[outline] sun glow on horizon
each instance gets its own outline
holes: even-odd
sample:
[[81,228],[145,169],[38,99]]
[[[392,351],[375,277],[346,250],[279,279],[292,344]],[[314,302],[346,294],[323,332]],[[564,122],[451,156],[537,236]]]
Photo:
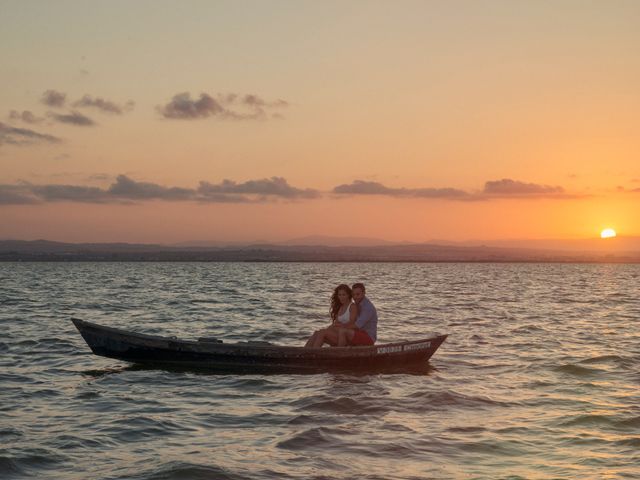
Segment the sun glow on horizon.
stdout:
[[605,239],[608,238],[612,238],[616,237],[616,233],[614,229],[609,228],[605,228],[607,229],[602,230],[600,234],[601,238]]

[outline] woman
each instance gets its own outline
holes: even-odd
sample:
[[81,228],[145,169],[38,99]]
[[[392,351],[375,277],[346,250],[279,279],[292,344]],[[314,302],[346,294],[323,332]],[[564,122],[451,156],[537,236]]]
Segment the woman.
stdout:
[[341,284],[336,287],[331,297],[330,312],[332,323],[329,327],[314,332],[307,342],[305,347],[319,348],[325,343],[334,346],[338,345],[340,330],[349,324],[354,324],[358,314],[358,308],[352,301],[352,292],[349,286],[345,284]]

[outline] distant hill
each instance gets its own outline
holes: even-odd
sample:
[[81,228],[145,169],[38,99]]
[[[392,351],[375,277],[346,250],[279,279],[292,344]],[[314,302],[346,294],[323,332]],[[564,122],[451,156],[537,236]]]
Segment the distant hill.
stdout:
[[362,247],[375,246],[392,245],[407,244],[407,242],[394,242],[376,238],[362,237],[339,237],[316,235],[309,236],[291,239],[283,242],[275,242],[275,244],[280,245],[300,246],[304,245],[323,246],[357,246]]
[[391,245],[406,244],[409,242],[395,242],[375,238],[363,237],[343,237],[315,235],[300,237],[282,241],[269,242],[265,241],[241,242],[230,242],[210,240],[182,242],[170,245],[172,246],[187,247],[243,247],[251,245],[262,245],[266,244],[273,245],[306,246],[372,246]]
[[475,246],[482,245],[496,247],[511,248],[537,249],[579,252],[640,252],[640,237],[634,236],[619,236],[617,237],[604,240],[599,238],[579,239],[527,239],[501,240],[479,241],[481,240],[458,242],[442,242],[434,241],[428,243],[436,243],[460,246]]
[[498,240],[476,240],[456,241],[435,239],[424,242],[391,241],[378,238],[317,235],[312,235],[280,241],[252,241],[252,242],[209,240],[182,242],[168,245],[172,247],[193,247],[200,248],[207,247],[224,248],[231,247],[242,248],[253,245],[296,246],[337,246],[370,247],[375,246],[428,245],[464,247],[495,247],[512,249],[564,251],[597,253],[634,252],[640,252],[640,237],[634,236],[622,236],[605,240],[599,238],[577,239],[520,239]]
[[172,246],[156,244],[106,243],[67,243],[42,240],[29,241],[15,240],[0,241],[0,261],[234,261],[273,262],[591,262],[640,263],[640,250],[624,252],[616,251],[590,252],[524,248],[510,248],[490,246],[472,246],[421,244],[355,246],[258,244],[239,246]]

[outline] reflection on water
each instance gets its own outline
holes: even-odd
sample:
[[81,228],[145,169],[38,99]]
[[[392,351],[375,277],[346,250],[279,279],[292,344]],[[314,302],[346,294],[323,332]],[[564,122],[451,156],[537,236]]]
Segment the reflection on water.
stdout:
[[[254,375],[258,373],[265,376],[274,375],[316,375],[325,371],[300,370],[282,367],[279,371],[272,366],[265,368],[262,372],[260,367],[240,367],[226,366],[218,368],[208,367],[202,368],[173,366],[175,365],[144,365],[133,364],[116,367],[111,367],[100,369],[89,369],[81,373],[94,377],[124,373],[129,371],[148,370],[162,370],[166,372],[182,373],[186,372],[205,376],[248,375]],[[425,376],[436,370],[430,362],[419,365],[415,365],[395,367],[391,367],[384,369],[376,368],[375,373],[389,375],[402,375]],[[333,369],[333,373],[346,375],[350,379],[370,376],[372,372],[361,369],[349,369],[339,370]]]
[[[259,478],[626,478],[640,477],[640,338],[639,265],[400,264],[105,264],[11,264],[0,265],[0,478],[108,479]],[[437,331],[451,334],[424,370],[391,374],[263,375],[142,367],[94,356],[70,322],[70,316],[142,332],[190,338],[213,336],[230,341],[262,340],[300,346],[309,333],[327,321],[328,298],[335,283],[364,281],[380,315],[379,342],[418,338]]]

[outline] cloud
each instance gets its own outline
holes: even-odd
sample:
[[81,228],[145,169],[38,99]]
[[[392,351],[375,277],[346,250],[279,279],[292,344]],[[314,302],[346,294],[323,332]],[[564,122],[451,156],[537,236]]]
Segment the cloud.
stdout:
[[[275,177],[238,182],[226,179],[217,184],[201,180],[196,188],[190,188],[162,185],[151,182],[137,181],[125,175],[118,175],[108,187],[104,188],[88,185],[52,184],[33,184],[24,182],[14,185],[0,185],[0,203],[32,203],[62,201],[93,203],[127,203],[152,200],[173,201],[190,201],[206,203],[260,203],[278,200],[293,200],[314,199],[330,193],[337,195],[374,195],[401,198],[441,199],[455,201],[488,201],[493,199],[510,198],[516,199],[527,198],[579,198],[579,196],[566,194],[561,187],[553,187],[505,179],[486,182],[484,191],[478,192],[469,192],[454,188],[396,188],[388,187],[379,182],[356,180],[351,183],[337,186],[329,193],[309,188],[300,188],[290,185],[284,177]],[[92,180],[110,178],[102,173],[88,178]],[[640,188],[628,191],[640,192]]]
[[242,97],[242,103],[254,107],[268,107],[281,108],[286,107],[289,105],[286,101],[279,99],[275,101],[270,102],[266,101],[258,96],[253,94],[247,94]]
[[201,93],[199,99],[193,99],[188,91],[174,95],[167,104],[155,107],[164,118],[171,119],[198,119],[212,117],[229,120],[259,120],[268,118],[267,110],[284,108],[290,105],[286,101],[279,99],[275,101],[267,101],[256,95],[251,94],[241,95],[233,93],[219,94],[215,97],[207,93]]
[[80,99],[73,103],[73,107],[90,107],[98,109],[104,112],[119,115],[132,110],[136,103],[130,100],[123,105],[119,105],[114,102],[98,97],[93,97],[87,94]]
[[499,180],[486,182],[483,190],[479,192],[470,192],[451,187],[433,188],[398,188],[388,187],[381,183],[372,181],[356,180],[349,184],[343,184],[335,187],[332,192],[339,195],[375,195],[395,197],[454,200],[465,201],[473,201],[488,200],[496,198],[575,198],[579,196],[567,194],[562,187],[534,184],[508,179]]
[[339,194],[356,195],[381,195],[397,197],[430,198],[439,199],[472,200],[476,198],[471,194],[462,190],[448,187],[442,188],[394,188],[388,187],[379,182],[356,180],[349,184],[345,184],[337,186],[333,189],[333,193]]
[[177,187],[165,187],[154,183],[146,182],[137,182],[124,175],[118,175],[115,182],[108,188],[107,192],[111,197],[118,198],[123,198],[133,200],[157,199],[168,200],[188,200],[193,199],[196,190]]
[[565,192],[563,188],[559,186],[553,186],[531,183],[527,183],[505,178],[504,179],[493,181],[486,181],[483,193],[490,196],[554,196],[563,195]]
[[[133,109],[136,104],[131,100],[122,105],[100,97],[93,97],[87,94],[80,99],[73,103],[73,107],[86,108],[94,108],[103,112],[120,115]],[[96,122],[87,116],[75,110],[65,114],[57,113],[52,111],[47,112],[47,117],[57,122],[80,126],[91,126],[96,125]],[[28,124],[40,124],[46,121],[46,117],[40,117],[28,110],[19,111],[15,110],[10,110],[8,118],[12,121],[21,121]],[[41,102],[49,106],[58,108],[64,106],[66,101],[66,94],[53,90],[47,90],[42,94]]]
[[39,203],[39,199],[34,196],[24,185],[20,184],[14,185],[4,184],[0,184],[0,205],[9,205],[32,204]]
[[42,117],[38,117],[30,111],[26,110],[19,112],[15,110],[11,110],[9,114],[9,119],[15,121],[21,121],[25,123],[32,124],[38,124],[44,122],[46,119]]
[[171,101],[162,107],[157,107],[163,117],[173,119],[188,119],[205,118],[211,116],[221,115],[225,113],[225,108],[221,106],[219,102],[206,93],[201,93],[199,100],[193,100],[189,93],[185,92],[174,95]]
[[53,112],[48,112],[48,116],[52,118],[56,121],[60,123],[64,123],[79,126],[94,126],[96,123],[90,118],[77,111],[72,111],[67,114],[60,114]]
[[623,186],[621,186],[620,185],[615,187],[615,191],[619,193],[636,193],[640,192],[640,187],[636,187],[626,188]]
[[41,102],[51,107],[60,107],[64,106],[66,99],[66,94],[55,90],[46,90],[43,94],[41,98]]
[[0,122],[0,145],[6,144],[15,145],[30,145],[44,143],[52,144],[61,142],[61,139],[52,135],[44,134],[28,129],[13,127]]
[[256,195],[268,197],[277,197],[289,199],[304,198],[316,198],[321,195],[317,190],[309,189],[302,189],[291,186],[283,177],[272,177],[269,179],[251,180],[241,183],[237,183],[230,180],[224,180],[218,184],[201,181],[197,192],[206,198],[222,195]]
[[371,181],[356,180],[349,184],[345,184],[337,186],[333,189],[333,193],[344,194],[382,195],[393,195],[396,193],[406,189],[395,189],[387,187],[380,183]]
[[34,184],[25,182],[14,185],[0,185],[0,202],[7,204],[20,204],[65,201],[88,203],[128,203],[132,201],[160,200],[167,201],[194,201],[208,203],[258,203],[276,199],[308,199],[320,196],[319,192],[309,189],[302,189],[291,186],[284,178],[274,176],[270,179],[252,180],[242,183],[226,180],[218,184],[202,181],[197,188],[170,187],[150,182],[136,181],[124,175],[119,175],[113,183],[106,188],[82,185],[56,184]]
[[51,185],[32,185],[29,190],[42,201],[72,201],[79,202],[100,203],[108,200],[108,196],[105,191],[97,187],[70,185],[49,184]]

